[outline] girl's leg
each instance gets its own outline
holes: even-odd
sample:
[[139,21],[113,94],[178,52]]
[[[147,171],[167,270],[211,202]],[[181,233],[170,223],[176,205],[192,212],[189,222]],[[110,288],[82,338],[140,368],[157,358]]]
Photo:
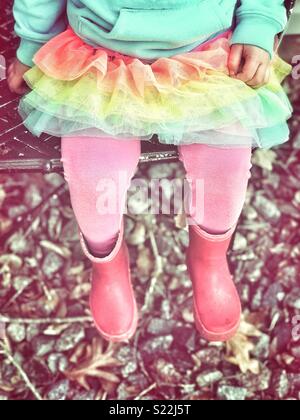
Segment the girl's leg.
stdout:
[[[179,148],[180,158],[184,164],[186,171],[191,193],[190,202],[191,203],[190,214],[191,218],[206,231],[213,234],[223,233],[231,229],[237,222],[243,207],[245,200],[248,182],[250,177],[251,161],[251,147],[227,148],[215,147],[197,144],[182,146]],[[203,191],[204,203],[202,203],[202,212],[197,206],[199,202],[199,184]]]
[[136,170],[140,155],[140,139],[118,140],[110,137],[104,138],[80,137],[63,137],[62,142],[62,159],[65,178],[69,186],[71,202],[78,224],[90,248],[95,256],[103,256],[109,254],[113,248],[119,233],[126,200],[127,189]]
[[121,341],[128,340],[136,331],[138,319],[137,306],[131,281],[129,256],[123,233],[123,225],[122,221],[128,187],[137,167],[140,155],[140,140],[117,140],[113,138],[65,137],[62,141],[62,156],[65,178],[69,185],[72,206],[80,229],[80,241],[84,253],[92,263],[90,303],[91,312],[98,330],[105,339],[115,341]]
[[[241,309],[241,303],[228,266],[227,257],[228,248],[245,200],[247,186],[250,175],[251,161],[251,148],[221,148],[195,144],[188,146],[181,146],[180,151],[180,157],[185,166],[190,187],[191,196],[189,201],[190,205],[189,211],[193,224],[189,225],[190,241],[187,253],[187,265],[193,285],[194,295],[194,311],[196,325],[203,337],[211,341],[225,341],[231,338],[236,332],[240,323]],[[199,191],[201,198],[204,197],[204,206],[199,200]],[[197,182],[201,181],[198,189]]]

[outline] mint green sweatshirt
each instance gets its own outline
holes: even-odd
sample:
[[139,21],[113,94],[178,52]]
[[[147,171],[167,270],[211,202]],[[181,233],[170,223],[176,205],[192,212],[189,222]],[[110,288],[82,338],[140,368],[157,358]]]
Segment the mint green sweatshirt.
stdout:
[[17,53],[19,60],[29,66],[33,65],[32,58],[39,48],[50,39],[65,30],[69,24],[82,39],[93,46],[102,46],[126,54],[146,59],[154,59],[187,52],[219,33],[233,27],[234,32],[231,44],[249,44],[257,46],[267,51],[272,56],[275,35],[283,30],[287,20],[284,0],[217,0],[14,0],[15,31],[21,40]]

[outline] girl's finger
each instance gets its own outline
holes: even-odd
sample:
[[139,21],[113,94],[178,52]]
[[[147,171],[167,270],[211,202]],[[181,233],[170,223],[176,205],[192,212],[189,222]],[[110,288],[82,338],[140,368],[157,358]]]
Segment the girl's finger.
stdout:
[[246,83],[253,79],[255,76],[256,72],[257,72],[260,65],[260,62],[259,62],[255,60],[251,57],[247,57],[246,61],[241,72],[237,75],[237,78],[245,82]]
[[261,64],[258,69],[255,75],[247,84],[252,87],[254,88],[258,88],[264,85],[264,80],[265,82],[266,75],[268,68],[268,66],[263,64]]
[[265,84],[269,83],[271,75],[271,65],[268,65],[267,70],[265,76],[264,84]]
[[241,63],[242,65],[243,49],[243,45],[237,44],[232,46],[230,52],[228,62],[228,67],[230,76],[235,76],[240,71]]

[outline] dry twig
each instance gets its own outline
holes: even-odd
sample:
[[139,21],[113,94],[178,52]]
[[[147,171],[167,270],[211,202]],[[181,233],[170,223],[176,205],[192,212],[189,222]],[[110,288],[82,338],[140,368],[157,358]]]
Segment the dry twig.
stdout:
[[16,361],[6,345],[4,343],[0,342],[1,353],[5,354],[4,355],[9,361],[16,369],[20,375],[28,389],[31,391],[37,400],[42,401],[43,399],[40,393],[39,392],[30,380],[28,376],[20,364]]

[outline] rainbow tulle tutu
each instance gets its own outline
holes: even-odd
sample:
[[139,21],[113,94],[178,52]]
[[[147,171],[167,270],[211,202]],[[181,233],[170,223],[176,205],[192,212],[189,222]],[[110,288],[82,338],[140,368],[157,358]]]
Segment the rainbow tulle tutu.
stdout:
[[69,27],[66,31],[53,38],[38,51],[34,57],[35,66],[25,73],[24,79],[32,90],[21,99],[19,110],[25,125],[35,136],[40,136],[43,132],[58,136],[80,135],[106,137],[110,135],[123,139],[136,138],[148,140],[156,133],[161,143],[177,144],[203,143],[223,146],[248,145],[267,148],[287,141],[289,136],[287,121],[293,112],[290,103],[281,85],[282,81],[291,71],[291,66],[276,55],[272,62],[270,83],[256,90],[236,79],[229,77],[227,65],[230,48],[229,43],[231,32],[227,32],[187,53],[156,59],[151,62],[140,58],[124,55],[101,47],[97,48],[87,44]]

